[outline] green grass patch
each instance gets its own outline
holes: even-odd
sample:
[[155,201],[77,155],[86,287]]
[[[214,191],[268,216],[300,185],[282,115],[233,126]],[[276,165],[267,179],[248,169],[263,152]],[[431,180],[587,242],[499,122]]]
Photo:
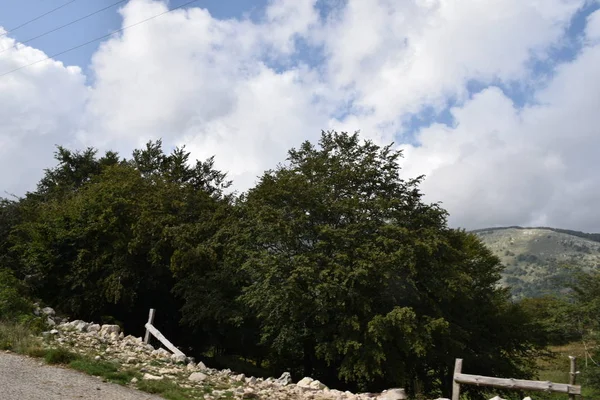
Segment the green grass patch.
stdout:
[[102,377],[108,381],[119,384],[124,385],[130,382],[132,378],[139,377],[139,373],[129,369],[127,370],[120,370],[120,366],[118,363],[92,359],[87,357],[81,357],[81,358],[74,360],[69,363],[69,367],[71,368],[90,375]]
[[63,348],[55,348],[47,350],[44,356],[45,361],[49,364],[58,364],[67,365],[76,360],[80,358],[77,354]]
[[184,400],[197,399],[192,390],[182,388],[175,383],[169,380],[164,379],[162,380],[142,380],[138,382],[137,387],[138,389],[151,394],[157,394],[169,400]]
[[28,326],[16,323],[6,322],[0,322],[0,350],[8,350],[22,354],[27,354],[33,349],[41,348],[41,340],[33,335],[33,331]]

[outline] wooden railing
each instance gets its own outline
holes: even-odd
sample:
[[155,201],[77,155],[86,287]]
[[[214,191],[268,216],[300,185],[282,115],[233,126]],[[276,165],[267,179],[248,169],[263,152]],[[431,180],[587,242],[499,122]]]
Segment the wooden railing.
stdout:
[[568,394],[570,400],[574,400],[576,395],[581,395],[581,386],[575,385],[575,379],[578,372],[576,372],[576,361],[575,357],[570,356],[570,365],[571,363],[569,384],[559,383],[555,383],[547,381],[537,381],[514,379],[510,379],[472,375],[462,373],[462,359],[456,359],[453,382],[452,400],[459,400],[460,394],[460,385],[462,384],[491,387],[512,390],[526,390],[564,393]]
[[150,309],[148,322],[145,325],[146,330],[144,340],[145,343],[149,343],[150,336],[151,334],[173,353],[176,355],[185,357],[185,354],[176,347],[167,339],[164,336],[161,332],[152,325],[154,321],[155,313],[155,309]]

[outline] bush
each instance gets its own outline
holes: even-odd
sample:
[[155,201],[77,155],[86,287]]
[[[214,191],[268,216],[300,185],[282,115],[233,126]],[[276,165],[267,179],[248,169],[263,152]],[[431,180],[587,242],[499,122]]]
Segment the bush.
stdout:
[[8,350],[23,354],[29,355],[41,347],[39,339],[33,335],[32,330],[27,326],[15,323],[7,322],[0,322],[0,350]]
[[69,367],[90,375],[102,377],[111,382],[122,384],[127,384],[132,378],[136,377],[136,373],[130,370],[123,371],[119,371],[119,364],[114,362],[102,361],[97,361],[84,356],[69,363]]
[[50,364],[61,364],[66,365],[80,358],[78,355],[65,349],[61,348],[56,348],[54,349],[49,349],[46,353],[44,357],[45,361]]
[[33,311],[33,305],[24,295],[24,289],[21,282],[8,270],[0,268],[0,321],[15,321],[31,315]]

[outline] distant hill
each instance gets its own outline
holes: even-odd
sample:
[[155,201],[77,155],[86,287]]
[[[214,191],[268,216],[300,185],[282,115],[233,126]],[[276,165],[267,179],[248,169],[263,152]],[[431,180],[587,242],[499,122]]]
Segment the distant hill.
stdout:
[[600,234],[596,233],[592,234],[575,231],[544,227],[527,228],[514,226],[510,227],[491,228],[472,231],[498,256],[506,267],[502,279],[502,284],[510,287],[515,298],[532,297],[553,293],[566,293],[576,271],[600,268]]

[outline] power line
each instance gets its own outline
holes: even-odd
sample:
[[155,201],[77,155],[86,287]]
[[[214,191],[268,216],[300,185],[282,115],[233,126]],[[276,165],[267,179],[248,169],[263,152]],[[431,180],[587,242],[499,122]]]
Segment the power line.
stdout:
[[119,29],[112,32],[106,35],[101,36],[76,46],[72,47],[68,49],[52,55],[40,60],[22,66],[6,72],[2,74],[0,74],[0,78],[20,70],[51,59],[69,52],[83,47],[92,43],[102,40],[125,30],[141,24],[176,10],[184,7],[193,3],[197,2],[199,0],[192,0],[177,7],[171,9],[138,22]]
[[0,37],[6,36],[6,35],[15,31],[16,30],[21,28],[50,14],[78,0],[71,0],[66,3],[51,10],[30,20],[25,22],[20,25],[9,30],[1,34],[0,33]]
[[[40,38],[64,28],[74,24],[106,10],[119,4],[129,0],[120,0],[108,6],[93,12],[70,22],[34,37],[26,40],[17,42],[21,44],[25,44]],[[0,50],[0,53],[2,53],[15,46],[13,46]],[[16,42],[15,47],[17,45]]]

